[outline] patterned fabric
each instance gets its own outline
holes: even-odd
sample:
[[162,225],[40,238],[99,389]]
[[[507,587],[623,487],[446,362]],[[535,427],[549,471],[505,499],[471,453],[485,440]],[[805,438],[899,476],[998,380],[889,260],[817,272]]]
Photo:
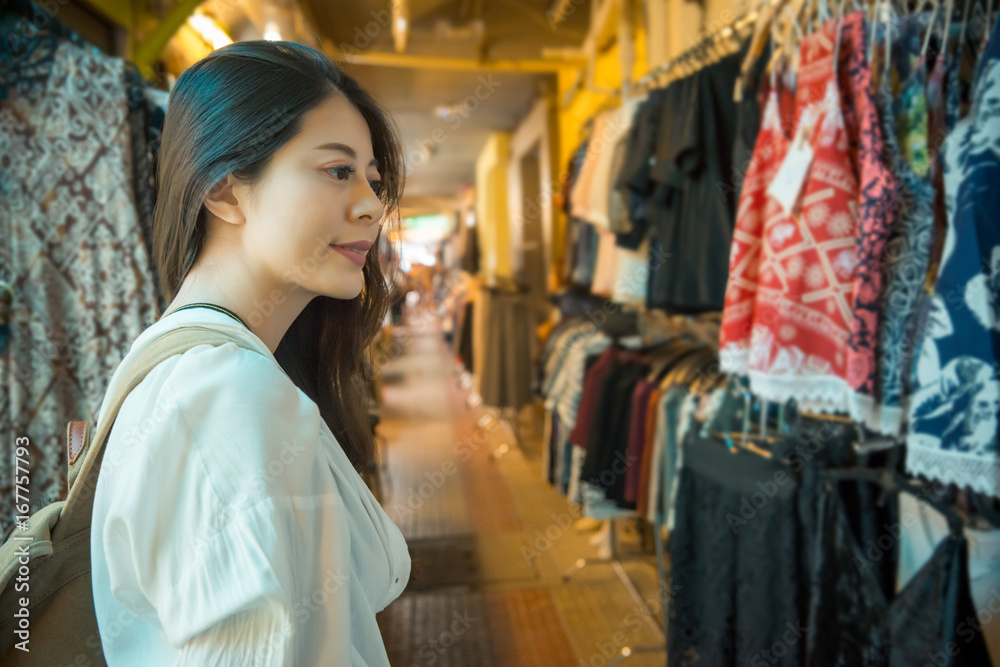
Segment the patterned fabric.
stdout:
[[896,179],[883,162],[884,148],[883,134],[874,94],[871,73],[866,57],[865,25],[862,11],[845,17],[841,42],[839,69],[841,80],[846,73],[850,78],[850,85],[843,88],[842,106],[853,110],[855,123],[848,122],[854,168],[859,178],[859,196],[857,202],[857,253],[853,289],[853,315],[847,353],[847,379],[854,393],[849,399],[849,410],[853,419],[871,422],[877,365],[876,351],[882,281],[880,269],[882,255],[890,234],[897,186]]
[[895,131],[898,135],[900,148],[913,172],[922,178],[927,176],[930,166],[928,147],[928,117],[926,93],[926,68],[924,59],[920,58],[916,64],[911,74],[903,85],[898,99],[885,109],[893,109],[895,120]]
[[[926,100],[922,91],[923,71],[914,71],[910,79],[922,87],[918,94],[908,96],[906,106],[896,107],[900,116],[893,121],[887,114],[883,124],[885,143],[885,162],[892,168],[898,179],[892,230],[883,255],[881,268],[883,283],[879,304],[880,315],[876,358],[878,363],[877,403],[867,424],[870,428],[884,434],[895,435],[901,432],[903,418],[903,398],[906,388],[905,378],[919,339],[917,320],[930,261],[934,215],[935,190],[930,182],[917,169],[910,161],[911,154],[901,148],[893,126],[909,128],[906,141],[926,145]],[[883,109],[889,109],[892,100],[890,78],[884,76],[880,93]],[[923,136],[913,129],[923,127]]]
[[785,156],[788,142],[780,114],[779,91],[773,88],[768,94],[762,122],[740,194],[730,257],[729,272],[720,336],[720,361],[723,372],[745,374],[748,370],[749,354],[760,267],[760,258],[764,221],[781,212],[776,201],[768,197],[766,192]]
[[[19,82],[8,87],[9,98],[0,109],[0,165],[5,175],[0,196],[0,279],[11,283],[15,292],[9,346],[0,363],[0,433],[8,444],[16,437],[30,438],[30,513],[65,494],[66,459],[64,441],[67,420],[94,420],[114,370],[135,338],[157,319],[156,296],[146,247],[133,196],[130,133],[123,61],[63,41],[48,62],[39,52],[25,55],[28,62],[46,62],[45,66],[22,68]],[[6,533],[14,516],[13,459],[0,458],[0,526]]]
[[573,342],[572,348],[546,401],[545,406],[558,414],[562,424],[569,430],[576,424],[577,412],[582,394],[586,370],[586,359],[600,354],[611,345],[611,339],[600,332],[593,332]]
[[541,389],[543,396],[551,396],[563,370],[566,359],[572,350],[575,341],[594,331],[594,324],[588,321],[579,321],[574,323],[560,332],[557,336],[553,336],[553,348],[546,361],[545,377]]
[[[811,126],[807,140],[812,151],[811,163],[790,215],[778,207],[772,208],[764,221],[760,269],[749,360],[750,387],[760,397],[783,402],[794,397],[813,410],[844,409],[847,395],[847,345],[851,326],[856,258],[858,188],[833,65],[833,52],[838,22],[829,20],[823,28],[803,38],[800,47],[800,65],[796,95],[797,136]],[[852,36],[862,18],[859,12],[843,18],[843,32]]]
[[914,388],[909,409],[910,425],[906,465],[910,473],[1000,496],[1000,461],[997,456],[997,428],[1000,417],[1000,380],[996,374],[1000,343],[1000,228],[996,223],[996,213],[1000,208],[1000,71],[1000,23],[996,23],[980,63],[975,82],[973,104],[967,117],[958,122],[946,140],[943,155],[944,181],[948,223],[938,278],[935,285],[927,331],[915,370]]

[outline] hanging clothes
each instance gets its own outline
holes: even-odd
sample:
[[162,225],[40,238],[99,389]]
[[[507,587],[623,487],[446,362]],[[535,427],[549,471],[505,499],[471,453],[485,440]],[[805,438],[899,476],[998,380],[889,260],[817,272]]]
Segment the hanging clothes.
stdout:
[[646,98],[631,98],[621,109],[623,125],[615,140],[608,174],[610,181],[607,204],[609,229],[619,235],[629,235],[635,227],[630,217],[628,190],[622,184],[622,176],[625,171],[629,147],[634,135],[633,127],[636,120],[641,118],[640,111]]
[[587,208],[576,213],[598,227],[611,230],[611,221],[609,205],[614,187],[614,180],[612,170],[619,145],[628,137],[632,120],[638,105],[638,100],[629,100],[619,108],[603,113],[604,121],[601,125],[601,134],[591,136],[590,148],[593,152],[594,164],[589,189],[585,192]]
[[597,176],[600,163],[605,160],[610,161],[613,145],[608,141],[614,131],[609,126],[612,120],[612,112],[603,112],[595,117],[593,121],[593,130],[588,141],[585,155],[582,160],[570,194],[571,213],[574,217],[589,221],[594,224],[591,208],[591,192],[593,188],[604,188],[605,200],[608,186],[606,182],[602,184],[601,179]]
[[770,61],[772,52],[769,41],[744,75],[740,83],[740,98],[735,105],[735,121],[734,144],[732,153],[731,182],[720,185],[722,195],[729,199],[733,207],[737,207],[745,176],[751,165],[762,118],[761,112],[768,98],[766,90],[762,84],[765,80],[767,65]]
[[[809,665],[819,667],[838,667],[842,665],[902,667],[926,663],[940,653],[950,667],[990,665],[990,660],[973,605],[969,588],[967,541],[962,533],[960,519],[950,512],[951,535],[938,544],[930,558],[919,571],[892,599],[888,599],[864,566],[868,557],[855,539],[836,482],[822,486],[819,514],[817,557],[813,572],[809,620]],[[948,648],[954,646],[962,648],[956,653]]]
[[[994,664],[1000,663],[1000,615],[990,609],[991,603],[995,609],[1000,602],[1000,530],[975,529],[966,527],[964,533],[968,547],[968,565],[969,587],[977,617]],[[896,591],[904,589],[931,558],[940,542],[950,538],[948,519],[931,505],[908,493],[901,493],[899,498],[902,532],[899,542],[899,565],[897,574]]]
[[[796,520],[798,484],[791,467],[747,452],[731,453],[720,443],[698,436],[698,426],[692,426],[683,445],[683,466],[678,485],[676,519],[670,542],[671,582],[667,651],[668,665],[726,667],[761,664],[792,666],[804,665],[807,626],[799,584],[799,525]],[[777,643],[782,651],[769,651]],[[754,504],[758,495],[766,502]],[[765,496],[761,485],[769,485]]]
[[[0,189],[0,279],[10,283],[14,291],[8,348],[0,363],[0,380],[4,384],[0,431],[7,438],[26,437],[30,440],[31,513],[65,495],[66,473],[65,429],[68,420],[94,420],[113,372],[136,337],[156,320],[158,297],[136,200],[131,163],[133,151],[124,61],[69,41],[52,42],[39,38],[16,71],[17,81],[7,85],[8,98],[0,111],[0,151],[6,173],[19,175]],[[0,527],[6,532],[15,514],[13,487],[0,488]],[[0,478],[8,485],[14,478],[11,458],[0,459]]]
[[784,159],[788,144],[787,137],[792,132],[787,116],[781,115],[780,95],[792,95],[785,89],[772,86],[767,95],[761,128],[757,136],[754,152],[745,175],[738,205],[737,218],[730,255],[729,272],[720,337],[720,365],[723,372],[746,375],[749,371],[749,359],[761,266],[761,254],[765,221],[780,214],[779,204],[766,193]]
[[630,249],[637,249],[645,237],[652,222],[652,212],[647,202],[653,194],[653,182],[651,176],[651,157],[655,151],[658,123],[666,97],[666,89],[653,89],[646,100],[640,104],[628,135],[628,143],[623,165],[618,176],[618,185],[625,193],[631,232],[619,235],[619,244]]
[[483,344],[484,352],[483,363],[480,369],[480,391],[484,404],[495,407],[519,409],[532,400],[531,358],[533,342],[532,321],[528,295],[521,292],[507,292],[499,289],[487,288],[480,291],[481,303],[477,308],[481,307],[485,310],[486,324]]
[[[873,405],[865,425],[881,434],[900,435],[904,421],[904,395],[908,388],[907,375],[919,340],[918,315],[923,309],[926,295],[924,288],[930,264],[933,235],[935,188],[928,178],[926,93],[926,65],[922,57],[904,78],[898,102],[893,102],[889,72],[882,77],[879,106],[884,110],[882,128],[885,141],[885,162],[897,177],[892,229],[883,254],[881,268],[883,287],[879,302],[880,315],[876,353],[877,379]],[[901,22],[902,44],[911,43],[905,36],[919,27],[916,20]],[[893,59],[905,67],[911,54],[904,52],[893,54]]]
[[[874,360],[868,338],[850,348],[852,329],[867,332],[878,320],[869,314],[856,312],[855,294],[863,292],[866,305],[878,296],[876,275],[888,229],[891,200],[884,190],[891,182],[880,162],[882,149],[871,92],[870,75],[864,60],[864,28],[862,11],[829,21],[821,29],[802,38],[796,95],[796,130],[788,136],[774,119],[781,102],[772,91],[758,143],[772,141],[781,162],[762,198],[756,178],[769,176],[773,167],[762,147],[763,160],[748,173],[741,202],[742,230],[731,257],[738,272],[728,299],[733,312],[726,315],[721,342],[724,367],[738,372],[746,368],[755,395],[782,403],[793,397],[810,410],[839,411],[848,408],[850,359]],[[845,119],[843,99],[859,106]],[[752,266],[757,242],[760,246],[759,267]],[[839,62],[835,76],[834,51],[839,38]],[[754,293],[752,316],[748,317],[750,292]],[[859,229],[860,213],[866,215]]]
[[649,213],[652,217],[647,306],[675,312],[694,313],[722,309],[728,269],[727,251],[731,244],[735,208],[733,200],[720,196],[719,186],[731,173],[736,121],[732,95],[743,58],[743,49],[738,53],[729,55],[689,76],[672,83],[667,87],[660,117],[654,161],[650,175],[655,184]]
[[1000,116],[995,111],[997,91],[1000,87],[1000,23],[996,23],[981,59],[974,83],[974,101],[968,116],[958,122],[943,146],[943,175],[948,225],[926,331],[917,362],[909,413],[910,423],[906,461],[907,473],[971,488],[979,492],[1000,496],[1000,460],[996,443],[1000,417],[1000,383],[997,373],[1000,327],[1000,230],[996,223],[996,211],[1000,210],[1000,150]]
[[838,71],[849,76],[850,84],[842,86],[841,104],[845,111],[851,150],[851,163],[858,178],[857,219],[857,240],[851,300],[853,309],[846,356],[847,378],[852,394],[847,397],[849,412],[854,420],[867,423],[876,421],[875,397],[876,393],[878,327],[881,310],[879,306],[882,287],[881,261],[885,246],[890,236],[898,187],[897,179],[884,162],[884,141],[871,73],[866,54],[867,41],[863,10],[844,17]]

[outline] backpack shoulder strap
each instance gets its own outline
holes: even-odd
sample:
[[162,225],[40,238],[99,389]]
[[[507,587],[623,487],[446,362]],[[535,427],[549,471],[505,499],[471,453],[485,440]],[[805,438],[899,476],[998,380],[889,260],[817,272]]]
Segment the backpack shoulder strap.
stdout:
[[207,344],[217,346],[231,342],[241,347],[263,354],[244,340],[219,328],[190,325],[170,330],[153,341],[140,354],[129,370],[111,401],[92,438],[89,427],[74,427],[72,422],[67,430],[71,448],[69,468],[70,489],[60,519],[56,525],[54,534],[71,535],[82,529],[89,527],[93,508],[94,494],[104,452],[103,448],[121,407],[129,393],[160,363],[199,345]]

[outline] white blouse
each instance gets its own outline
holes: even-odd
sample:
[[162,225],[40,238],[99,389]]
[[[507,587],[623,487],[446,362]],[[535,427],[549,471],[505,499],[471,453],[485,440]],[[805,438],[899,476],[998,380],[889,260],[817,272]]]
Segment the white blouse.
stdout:
[[108,440],[96,489],[91,536],[93,594],[104,654],[109,666],[303,666],[390,665],[374,616],[402,593],[411,572],[405,540],[350,463],[312,401],[290,381],[262,341],[225,314],[204,307],[175,312],[153,324],[137,338],[114,374],[100,411],[101,419],[126,369],[156,336],[186,323],[226,327],[260,349],[262,355],[229,343],[218,347],[198,346],[159,365],[127,397]]

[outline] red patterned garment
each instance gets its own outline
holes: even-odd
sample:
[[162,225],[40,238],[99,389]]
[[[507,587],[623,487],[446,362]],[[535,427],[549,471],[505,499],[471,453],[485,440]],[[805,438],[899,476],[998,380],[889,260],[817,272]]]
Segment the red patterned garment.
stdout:
[[[762,126],[740,198],[733,244],[720,344],[720,361],[724,371],[749,374],[753,392],[766,399],[784,401],[794,397],[804,409],[862,414],[873,403],[875,339],[881,275],[878,268],[890,228],[894,180],[882,162],[882,140],[869,69],[866,62],[863,14],[859,11],[826,23],[822,29],[802,39],[795,105],[795,133],[784,132],[777,96],[770,92]],[[789,151],[796,141],[808,142],[812,157],[797,161],[798,168],[782,170],[785,160],[793,162],[803,151]],[[789,191],[788,210],[773,196],[775,189]],[[832,66],[839,27],[840,45],[836,77]]]
[[767,196],[767,189],[773,180],[787,152],[791,119],[782,117],[778,88],[772,88],[767,93],[762,122],[750,161],[747,166],[738,204],[729,265],[729,273],[720,334],[720,366],[725,373],[747,374],[751,336],[760,266],[762,235],[765,220],[780,212],[777,202]]
[[884,143],[870,70],[866,58],[865,26],[862,11],[844,17],[839,58],[839,78],[842,84],[842,103],[847,112],[847,127],[855,173],[859,175],[857,263],[853,289],[853,315],[848,345],[847,380],[854,393],[849,396],[848,409],[852,418],[876,429],[880,422],[880,412],[876,395],[876,354],[880,295],[882,291],[881,261],[891,230],[897,181],[884,162]]
[[[795,398],[805,410],[844,411],[850,390],[847,381],[848,343],[853,315],[859,192],[833,64],[838,21],[830,21],[820,30],[802,38],[796,97],[796,139],[807,143],[811,152],[800,187],[795,188],[788,172],[776,175],[765,210],[760,266],[748,368],[752,391],[765,399],[783,401]],[[773,198],[775,186],[794,191],[789,213]],[[842,28],[850,30],[860,15],[845,16]]]

